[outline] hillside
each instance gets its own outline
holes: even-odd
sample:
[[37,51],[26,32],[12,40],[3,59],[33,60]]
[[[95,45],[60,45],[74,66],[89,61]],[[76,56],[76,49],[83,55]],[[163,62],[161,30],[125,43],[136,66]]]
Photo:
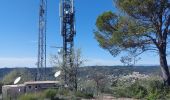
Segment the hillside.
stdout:
[[[84,77],[90,76],[94,73],[101,73],[105,75],[114,75],[112,76],[126,75],[133,72],[133,71],[142,73],[143,74],[150,74],[159,75],[160,73],[160,68],[157,66],[141,66],[133,67],[117,66],[86,66],[88,67],[83,67],[79,68],[79,77],[86,78]],[[14,70],[17,70],[26,69],[28,72],[29,73],[34,76],[36,74],[37,70],[36,68],[1,68],[0,71],[0,79],[2,80],[3,77],[9,73]],[[55,72],[55,68],[47,68],[48,76],[49,80],[53,80],[54,78],[53,76]]]

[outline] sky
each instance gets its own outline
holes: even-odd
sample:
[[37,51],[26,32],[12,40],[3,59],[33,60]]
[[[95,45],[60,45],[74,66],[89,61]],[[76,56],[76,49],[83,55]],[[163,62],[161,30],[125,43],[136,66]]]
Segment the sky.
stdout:
[[[37,60],[37,49],[38,29],[39,7],[39,0],[0,0],[0,58],[0,68],[5,67],[35,67]],[[97,16],[101,14],[105,11],[111,11],[115,12],[117,11],[113,4],[112,0],[75,0],[76,16],[76,31],[77,33],[75,37],[75,47],[81,49],[82,54],[82,58],[85,60],[84,65],[122,65],[120,61],[120,56],[116,57],[111,56],[108,51],[104,50],[105,49],[100,48],[97,42],[94,37],[93,30],[95,30],[95,23]],[[51,66],[50,60],[52,55],[57,54],[57,48],[51,48],[51,46],[62,46],[62,38],[60,34],[59,17],[59,0],[48,0],[47,28],[47,48],[48,66]],[[158,55],[149,52],[142,55],[142,59],[138,63],[138,65],[159,65],[159,60]],[[168,57],[168,62],[170,62],[170,57]]]

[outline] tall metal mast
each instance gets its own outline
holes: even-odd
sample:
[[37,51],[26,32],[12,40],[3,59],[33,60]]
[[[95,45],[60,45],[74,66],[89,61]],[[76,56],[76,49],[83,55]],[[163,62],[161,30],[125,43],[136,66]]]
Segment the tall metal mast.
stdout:
[[74,4],[74,0],[60,0],[60,19],[61,21],[60,25],[61,23],[60,29],[61,27],[61,34],[63,37],[63,64],[64,78],[65,84],[67,84],[72,90],[75,86],[74,81],[75,80],[74,77],[73,71],[74,67],[73,60],[73,51],[74,41],[74,37],[76,33],[75,28],[75,13]]
[[47,0],[40,0],[39,16],[39,27],[38,42],[38,58],[37,67],[38,69],[37,76],[36,80],[46,80],[46,23],[47,19],[46,21],[47,13]]

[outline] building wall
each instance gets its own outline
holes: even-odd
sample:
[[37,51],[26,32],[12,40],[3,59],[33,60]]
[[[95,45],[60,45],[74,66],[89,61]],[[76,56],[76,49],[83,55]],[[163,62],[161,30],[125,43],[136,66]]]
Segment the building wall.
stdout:
[[17,100],[17,97],[25,93],[25,87],[23,86],[17,86],[15,87],[11,86],[13,87],[8,86],[6,87],[2,87],[2,94],[3,100]]
[[31,84],[30,82],[30,84],[14,85],[7,85],[2,87],[2,96],[3,100],[17,100],[18,96],[19,96],[26,93],[32,93],[42,91],[48,89],[60,88],[58,87],[61,85],[54,83],[33,83]]
[[55,83],[51,83],[49,84],[26,84],[25,89],[26,87],[26,93],[35,92],[41,91],[51,88],[58,88],[58,87]]

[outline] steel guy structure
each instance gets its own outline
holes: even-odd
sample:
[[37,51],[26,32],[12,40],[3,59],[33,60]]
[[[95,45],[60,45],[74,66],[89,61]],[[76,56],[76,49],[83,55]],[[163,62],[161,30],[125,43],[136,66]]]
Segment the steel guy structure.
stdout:
[[40,0],[39,15],[39,26],[38,41],[38,54],[37,69],[37,75],[35,80],[37,81],[37,80],[41,81],[39,80],[46,80],[46,30],[47,14],[47,0]]
[[[67,84],[72,90],[75,86],[75,82],[74,65],[74,60],[73,56],[74,50],[74,37],[76,33],[75,24],[75,15],[74,0],[60,0],[59,8],[60,8],[59,14],[60,18],[60,31],[63,38],[63,45],[62,49],[63,53],[63,61],[62,72],[64,73],[64,77],[63,78],[66,86]],[[38,59],[37,66],[38,70],[37,75],[37,79],[35,80],[45,80],[46,78],[46,32],[47,14],[47,0],[40,0],[40,4],[39,21],[39,26],[38,45]]]
[[75,80],[74,67],[74,59],[73,55],[74,51],[74,37],[76,33],[75,24],[75,15],[74,0],[60,0],[60,20],[61,20],[60,22],[61,34],[63,38],[63,64],[64,80],[66,85],[72,89],[74,89],[76,86],[75,82],[76,78]]
[[[20,81],[21,77],[18,77],[14,82],[15,85],[4,85],[2,88],[3,92],[2,95],[4,100],[8,99],[17,100],[18,96],[19,96],[25,93],[29,93],[33,92],[35,93],[39,91],[41,91],[45,89],[53,88],[53,89],[62,87],[67,86],[68,86],[69,89],[74,90],[77,88],[76,83],[76,78],[74,62],[74,37],[76,33],[75,28],[75,17],[74,0],[60,0],[60,18],[61,22],[60,25],[61,30],[61,34],[63,38],[63,48],[62,46],[63,62],[62,70],[61,72],[64,73],[64,77],[63,77],[65,85],[58,81],[47,81],[46,78],[47,78],[46,73],[46,33],[47,13],[47,0],[40,0],[39,15],[39,24],[38,43],[38,54],[37,69],[37,73],[35,81],[31,82],[26,82],[23,84],[16,84]],[[55,74],[55,77],[58,77],[60,74],[60,71]]]

